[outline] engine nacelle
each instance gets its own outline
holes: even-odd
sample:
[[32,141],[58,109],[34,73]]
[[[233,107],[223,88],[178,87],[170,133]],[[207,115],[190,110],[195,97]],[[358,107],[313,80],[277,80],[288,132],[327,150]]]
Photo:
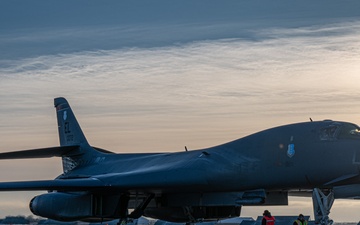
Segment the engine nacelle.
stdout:
[[261,188],[257,190],[254,190],[242,192],[221,192],[199,193],[167,193],[154,199],[154,203],[145,209],[144,214],[146,216],[172,222],[186,222],[196,220],[214,220],[240,216],[241,206],[246,205],[286,205],[288,202],[288,196],[287,192],[267,192]]
[[119,201],[120,196],[116,195],[106,196],[99,196],[90,194],[80,193],[74,193],[52,192],[53,193],[48,193],[37,196],[32,199],[29,205],[31,212],[36,215],[60,221],[73,221],[77,220],[90,221],[110,220],[116,218],[115,213],[116,208]]
[[49,193],[37,196],[32,199],[29,206],[32,213],[39,216],[61,221],[69,221],[78,220],[89,217],[92,217],[92,211],[91,206],[92,204],[91,195],[82,195],[65,193],[55,192],[53,193]]

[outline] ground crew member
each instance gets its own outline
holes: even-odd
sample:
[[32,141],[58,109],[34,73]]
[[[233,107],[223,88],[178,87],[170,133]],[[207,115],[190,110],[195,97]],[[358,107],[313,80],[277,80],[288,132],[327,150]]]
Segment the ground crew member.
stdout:
[[268,210],[265,210],[263,214],[262,225],[274,225],[275,223],[275,216],[274,218]]
[[296,218],[298,219],[294,221],[293,225],[307,225],[308,223],[307,219],[306,221],[303,214],[299,214],[298,218]]

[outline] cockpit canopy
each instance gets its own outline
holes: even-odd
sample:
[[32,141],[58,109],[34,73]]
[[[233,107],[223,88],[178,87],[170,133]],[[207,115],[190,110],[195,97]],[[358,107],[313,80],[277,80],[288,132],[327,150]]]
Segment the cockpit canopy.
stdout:
[[327,140],[349,139],[360,139],[360,128],[356,125],[351,123],[339,122],[334,122],[332,123],[331,123],[327,126],[320,128],[320,140],[324,141]]

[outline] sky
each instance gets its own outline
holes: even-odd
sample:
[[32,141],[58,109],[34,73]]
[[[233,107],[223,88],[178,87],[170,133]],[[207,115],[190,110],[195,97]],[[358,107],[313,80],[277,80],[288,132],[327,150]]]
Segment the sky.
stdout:
[[[2,0],[0,6],[0,152],[55,146],[59,145],[53,98],[62,96],[68,99],[91,145],[117,152],[172,152],[204,148],[230,141],[264,129],[285,124],[314,120],[330,119],[360,123],[359,87],[360,79],[360,2],[327,0],[313,1],[258,0],[224,1],[97,1],[93,0],[63,1],[42,0],[38,1]],[[53,179],[62,172],[60,158],[32,160],[4,160],[0,162],[0,181]],[[28,204],[32,197],[43,192],[0,192],[0,218],[9,215],[30,215]],[[329,216],[336,221],[355,222],[359,221],[360,202],[352,200],[336,200]],[[265,207],[275,215],[295,215],[302,213],[313,217],[311,198],[291,198],[288,206]],[[242,215],[255,217],[262,214],[264,207],[242,207]]]

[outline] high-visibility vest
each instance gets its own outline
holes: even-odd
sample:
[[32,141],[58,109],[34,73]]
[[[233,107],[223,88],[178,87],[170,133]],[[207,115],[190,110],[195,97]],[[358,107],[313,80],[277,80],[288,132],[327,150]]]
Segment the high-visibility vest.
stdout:
[[275,223],[275,218],[273,216],[269,217],[268,216],[264,216],[264,217],[266,221],[266,225],[274,225]]
[[302,223],[300,220],[295,220],[296,224],[299,225],[307,225],[307,221],[305,219]]

